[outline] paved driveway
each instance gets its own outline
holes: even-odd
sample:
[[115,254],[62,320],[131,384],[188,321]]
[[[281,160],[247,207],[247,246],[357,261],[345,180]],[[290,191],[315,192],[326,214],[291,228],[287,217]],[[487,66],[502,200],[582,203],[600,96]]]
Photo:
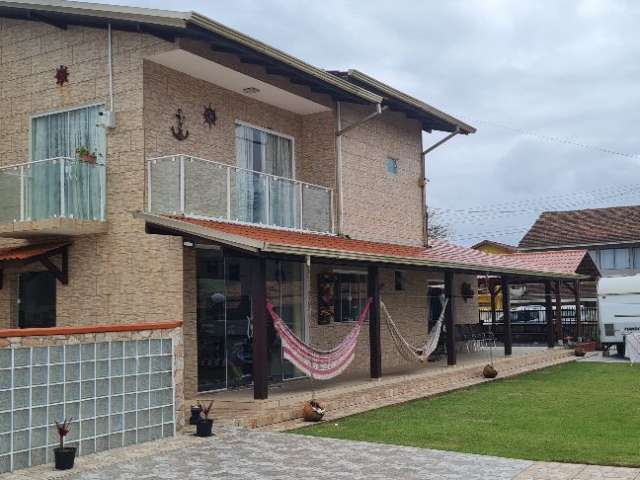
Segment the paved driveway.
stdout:
[[120,449],[80,458],[76,470],[71,472],[54,472],[49,465],[10,474],[8,480],[63,478],[77,480],[135,480],[168,479],[182,480],[227,479],[268,479],[291,480],[324,479],[408,479],[471,480],[481,479],[504,480],[552,480],[597,479],[640,480],[640,470],[525,461],[441,451],[301,436],[297,435],[232,429],[218,430],[218,435],[207,440],[185,435],[169,441],[153,442],[126,449]]

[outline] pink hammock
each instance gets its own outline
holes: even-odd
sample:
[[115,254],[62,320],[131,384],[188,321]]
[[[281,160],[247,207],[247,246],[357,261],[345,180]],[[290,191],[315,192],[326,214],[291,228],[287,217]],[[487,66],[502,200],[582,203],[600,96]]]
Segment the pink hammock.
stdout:
[[276,313],[272,304],[268,301],[267,308],[272,318],[275,330],[280,336],[284,358],[289,361],[308,376],[314,379],[323,380],[334,378],[342,373],[354,359],[357,340],[373,299],[369,299],[365,307],[353,328],[338,346],[330,350],[320,350],[304,343],[286,324]]

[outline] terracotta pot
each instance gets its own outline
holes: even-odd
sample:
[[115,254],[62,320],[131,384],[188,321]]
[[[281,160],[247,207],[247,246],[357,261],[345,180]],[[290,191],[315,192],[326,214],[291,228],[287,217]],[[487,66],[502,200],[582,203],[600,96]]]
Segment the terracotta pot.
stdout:
[[[316,422],[320,421],[323,417],[324,413],[317,412],[311,402],[305,402],[303,409],[303,417],[305,421]],[[314,402],[316,406],[322,408],[318,402]]]
[[584,349],[580,348],[576,348],[574,351],[575,356],[580,357],[584,357],[586,353]]
[[494,378],[496,377],[498,373],[496,369],[495,369],[493,365],[488,364],[484,367],[483,372],[483,376],[486,378]]

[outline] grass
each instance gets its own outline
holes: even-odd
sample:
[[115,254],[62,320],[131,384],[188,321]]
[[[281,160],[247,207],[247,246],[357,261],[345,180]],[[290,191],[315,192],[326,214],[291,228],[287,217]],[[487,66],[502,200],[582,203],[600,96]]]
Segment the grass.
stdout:
[[640,466],[640,366],[580,362],[562,365],[513,378],[476,386],[430,399],[418,400],[296,430],[300,434],[483,454],[523,459],[628,466]]

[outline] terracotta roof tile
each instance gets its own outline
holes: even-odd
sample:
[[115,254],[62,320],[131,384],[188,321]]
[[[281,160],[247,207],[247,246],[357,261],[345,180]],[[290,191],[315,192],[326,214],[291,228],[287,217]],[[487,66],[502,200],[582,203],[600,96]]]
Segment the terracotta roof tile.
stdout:
[[640,241],[640,206],[629,206],[554,212],[543,212],[518,244],[520,248],[571,246]]
[[529,254],[495,255],[437,240],[431,241],[430,248],[398,244],[366,241],[326,234],[311,233],[238,224],[184,217],[170,218],[226,234],[233,235],[264,243],[264,249],[269,250],[270,246],[302,248],[327,251],[328,255],[332,252],[389,257],[394,257],[400,260],[416,260],[432,262],[444,266],[450,264],[452,268],[456,266],[486,271],[520,270],[522,274],[553,273],[564,275],[575,274],[580,261],[587,255],[586,250],[555,252],[551,255]]
[[52,251],[69,244],[69,242],[54,242],[56,243],[36,244],[0,249],[0,262],[7,262],[27,260]]

